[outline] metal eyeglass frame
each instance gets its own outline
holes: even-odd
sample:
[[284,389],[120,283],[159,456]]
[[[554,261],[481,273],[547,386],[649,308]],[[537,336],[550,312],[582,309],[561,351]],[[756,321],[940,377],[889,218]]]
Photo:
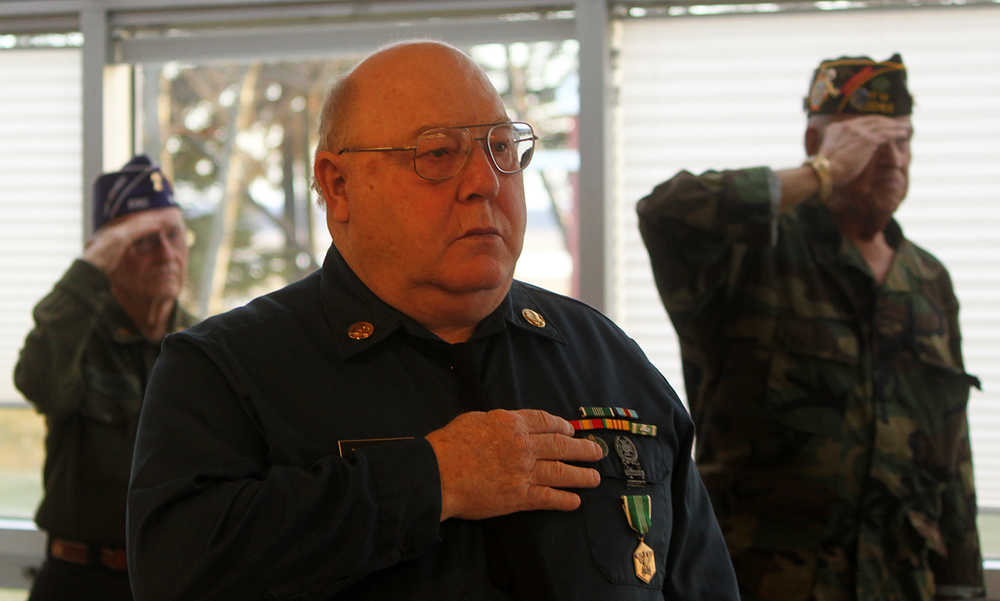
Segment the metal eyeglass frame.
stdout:
[[[530,163],[534,150],[534,142],[540,138],[534,134],[533,128],[529,123],[520,121],[503,121],[501,122],[430,128],[420,133],[418,137],[428,132],[441,129],[446,130],[465,130],[469,134],[471,142],[479,141],[484,143],[484,148],[491,164],[501,173],[509,175],[519,173]],[[524,165],[520,165],[514,170],[505,170],[499,166],[494,156],[493,151],[486,142],[496,127],[512,125],[525,125],[532,134],[527,138],[520,138],[515,142],[531,141],[532,145],[528,160]],[[362,147],[345,147],[338,150],[337,155],[346,153],[363,152],[412,151],[413,155],[411,162],[415,173],[423,179],[430,181],[445,181],[454,177],[460,173],[467,161],[472,149],[471,143],[463,161],[452,175],[442,178],[430,178],[420,173],[416,166],[416,145],[408,146]],[[483,137],[473,137],[470,128],[485,127],[490,128]]]

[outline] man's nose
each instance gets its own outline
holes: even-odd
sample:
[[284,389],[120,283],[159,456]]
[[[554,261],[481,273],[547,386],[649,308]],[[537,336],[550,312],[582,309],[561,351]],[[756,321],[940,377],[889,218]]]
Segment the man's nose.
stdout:
[[894,140],[891,140],[882,144],[879,148],[880,156],[883,164],[895,167],[900,167],[904,165],[905,161],[905,152],[900,143]]
[[165,259],[169,259],[178,252],[171,241],[169,234],[162,230],[155,233],[155,237],[153,239],[153,253]]
[[494,199],[499,191],[499,178],[500,174],[489,155],[484,141],[473,145],[462,174],[462,185],[460,189],[461,200],[479,198]]

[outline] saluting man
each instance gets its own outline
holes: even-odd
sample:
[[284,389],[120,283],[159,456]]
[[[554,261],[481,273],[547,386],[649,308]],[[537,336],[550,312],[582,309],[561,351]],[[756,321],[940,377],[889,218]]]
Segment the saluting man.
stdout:
[[184,220],[167,178],[144,154],[131,159],[120,171],[103,174],[94,183],[93,235],[82,254],[34,309],[35,327],[28,334],[13,376],[17,387],[45,418],[47,427],[43,498],[35,520],[48,535],[47,557],[33,585],[30,601],[62,600],[131,599],[124,548],[125,499],[135,433],[143,394],[163,336],[195,322],[177,303],[185,278],[188,253]]
[[690,457],[693,426],[674,392],[632,341],[602,315],[581,303],[511,279],[523,242],[526,213],[521,172],[530,162],[536,139],[529,124],[512,121],[486,75],[463,53],[439,42],[411,42],[388,47],[367,58],[333,89],[324,109],[314,170],[333,240],[322,269],[294,284],[166,340],[143,408],[129,499],[128,547],[134,590],[142,601],[273,598],[366,600],[639,599],[736,600],[733,570],[705,491]]
[[913,128],[905,65],[898,54],[883,62],[860,56],[823,60],[815,71],[806,96],[805,165],[776,170],[766,167],[675,175],[638,202],[639,224],[662,300],[677,331],[681,345],[687,394],[699,439],[696,456],[731,551],[744,600],[797,601],[806,599],[875,601],[981,597],[984,593],[966,409],[970,388],[980,383],[963,369],[957,302],[948,272],[935,257],[906,238],[893,216],[908,190]]

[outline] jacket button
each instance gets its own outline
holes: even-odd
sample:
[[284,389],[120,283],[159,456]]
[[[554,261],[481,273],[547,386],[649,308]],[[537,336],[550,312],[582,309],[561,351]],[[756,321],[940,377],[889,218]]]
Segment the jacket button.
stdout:
[[371,336],[374,331],[374,326],[372,323],[365,321],[360,321],[352,324],[348,327],[347,334],[352,340],[364,340]]

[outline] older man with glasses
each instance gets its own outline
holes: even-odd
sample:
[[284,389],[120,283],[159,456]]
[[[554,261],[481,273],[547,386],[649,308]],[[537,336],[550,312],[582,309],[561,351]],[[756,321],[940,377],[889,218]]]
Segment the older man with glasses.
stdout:
[[125,559],[125,502],[134,438],[145,386],[165,335],[195,321],[179,307],[177,300],[184,282],[188,255],[185,224],[168,180],[146,155],[139,155],[118,171],[101,175],[94,184],[94,235],[81,255],[34,310],[35,328],[28,334],[14,373],[16,386],[46,419],[47,432],[44,477],[45,494],[35,520],[48,533],[47,558],[33,584],[30,600],[131,599]]
[[512,279],[525,231],[526,212],[521,172],[531,160],[536,138],[529,124],[512,121],[486,75],[463,53],[437,42],[409,42],[383,49],[361,63],[333,89],[325,106],[314,170],[333,241],[321,270],[292,285],[167,340],[152,379],[137,441],[128,517],[130,570],[138,599],[172,599],[737,599],[733,571],[703,485],[690,459],[693,426],[673,391],[631,340],[599,313],[575,301]]

